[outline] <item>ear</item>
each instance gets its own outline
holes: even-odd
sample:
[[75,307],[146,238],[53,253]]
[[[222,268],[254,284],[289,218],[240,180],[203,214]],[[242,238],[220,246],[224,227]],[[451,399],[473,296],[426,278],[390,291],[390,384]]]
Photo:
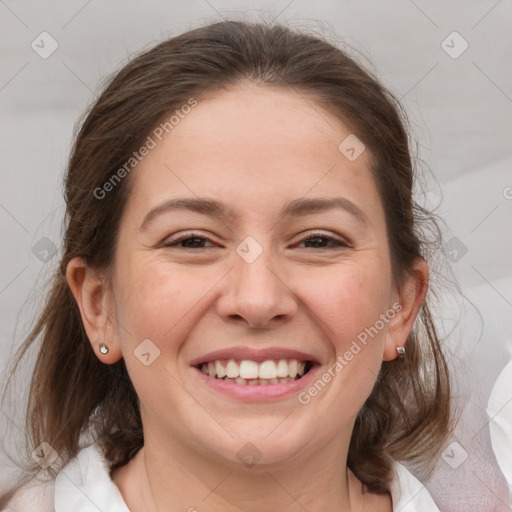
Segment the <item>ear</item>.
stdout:
[[[105,276],[88,267],[82,258],[76,257],[69,262],[66,269],[66,279],[79,308],[84,328],[94,351],[100,361],[106,364],[112,364],[118,361],[122,356],[117,329],[117,323],[115,319],[115,312],[112,306],[111,291]],[[108,346],[108,353],[102,354],[99,349],[102,342]]]
[[[405,281],[395,295],[396,307],[392,307],[397,312],[394,317],[388,324],[384,349],[383,358],[386,361],[394,360],[398,355],[396,348],[404,346],[411,331],[419,310],[425,299],[428,289],[429,269],[426,261],[422,258],[418,258],[415,263],[411,273],[406,277]],[[401,308],[397,306],[400,304]]]

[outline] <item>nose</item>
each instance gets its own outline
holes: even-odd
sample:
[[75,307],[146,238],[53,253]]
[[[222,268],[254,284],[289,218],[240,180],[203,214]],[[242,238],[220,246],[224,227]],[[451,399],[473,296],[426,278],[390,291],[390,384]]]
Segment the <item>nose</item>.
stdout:
[[291,283],[287,283],[285,277],[275,270],[276,265],[270,249],[266,249],[253,262],[246,261],[236,253],[233,255],[234,267],[225,280],[222,292],[217,302],[217,312],[225,321],[242,323],[252,328],[258,328],[262,329],[274,327],[279,323],[284,323],[293,317],[299,305],[291,288]]

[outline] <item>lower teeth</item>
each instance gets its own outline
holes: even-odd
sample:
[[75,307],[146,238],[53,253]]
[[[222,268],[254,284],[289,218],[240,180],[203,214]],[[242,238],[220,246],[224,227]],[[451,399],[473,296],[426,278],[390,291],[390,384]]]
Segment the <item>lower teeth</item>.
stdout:
[[254,379],[232,378],[225,377],[221,379],[216,379],[231,383],[241,385],[269,385],[285,383],[291,382],[299,379],[300,377],[298,374],[295,378],[289,377],[284,378],[266,379]]

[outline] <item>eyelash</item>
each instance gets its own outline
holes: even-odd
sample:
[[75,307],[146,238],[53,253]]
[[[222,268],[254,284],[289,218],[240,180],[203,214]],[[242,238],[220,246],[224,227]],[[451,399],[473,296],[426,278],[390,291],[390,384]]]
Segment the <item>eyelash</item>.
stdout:
[[[330,250],[338,248],[347,248],[351,246],[346,242],[326,235],[322,233],[314,232],[302,239],[296,243],[301,243],[317,239],[322,239],[327,240],[334,245],[330,247],[312,247],[313,249],[317,249]],[[176,247],[182,242],[187,240],[198,239],[212,241],[207,237],[203,236],[198,233],[191,232],[184,235],[177,239],[163,244],[164,247]],[[198,247],[179,247],[185,249],[195,249]],[[199,249],[209,248],[207,247],[199,247]]]

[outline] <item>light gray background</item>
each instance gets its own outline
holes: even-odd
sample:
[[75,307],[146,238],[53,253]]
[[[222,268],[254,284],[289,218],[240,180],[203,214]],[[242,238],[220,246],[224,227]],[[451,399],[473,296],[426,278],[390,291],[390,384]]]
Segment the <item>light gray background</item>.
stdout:
[[[512,304],[511,254],[512,174],[512,132],[511,35],[512,4],[511,0],[451,1],[402,0],[386,1],[285,0],[260,2],[219,0],[169,1],[28,1],[0,0],[0,38],[1,52],[0,95],[1,122],[0,223],[2,236],[0,248],[0,370],[18,345],[36,306],[26,303],[28,295],[41,296],[34,286],[41,283],[58,261],[58,254],[45,264],[34,254],[33,247],[45,236],[58,246],[62,213],[61,181],[69,152],[75,122],[93,98],[104,77],[120,67],[131,53],[150,46],[163,38],[230,15],[272,18],[297,26],[319,26],[329,30],[328,36],[350,44],[365,55],[382,81],[397,95],[409,112],[414,137],[419,141],[421,158],[430,170],[426,176],[427,205],[441,204],[438,212],[446,221],[446,240],[455,237],[466,247],[451,265],[466,300],[451,293],[438,320],[445,333],[453,330],[450,343],[471,379],[475,402],[485,409],[488,395],[500,371],[510,359]],[[47,60],[40,57],[30,46],[44,30],[58,42],[58,48]],[[454,30],[470,45],[462,55],[453,59],[441,45]],[[1,424],[19,421],[5,408],[0,416]],[[502,393],[504,405],[512,399],[512,386]],[[459,39],[445,44],[461,48]]]

